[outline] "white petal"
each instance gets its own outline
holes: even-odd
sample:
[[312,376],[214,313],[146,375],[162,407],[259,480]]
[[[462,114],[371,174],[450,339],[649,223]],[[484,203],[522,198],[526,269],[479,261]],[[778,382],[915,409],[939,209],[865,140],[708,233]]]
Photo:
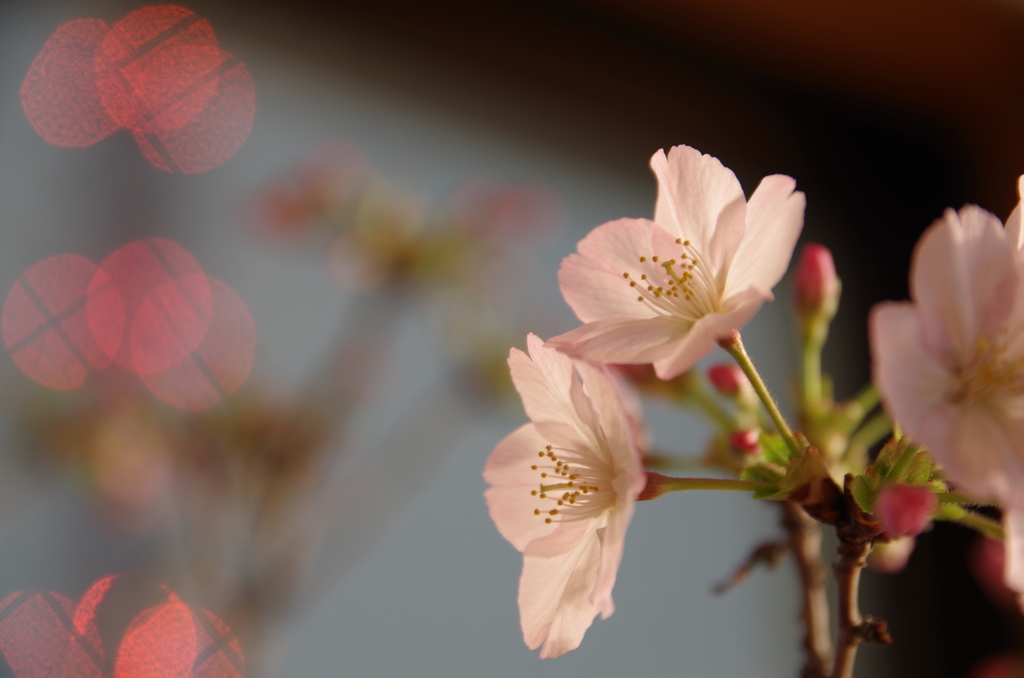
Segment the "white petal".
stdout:
[[655,207],[655,221],[684,239],[690,239],[701,251],[710,253],[712,239],[721,213],[731,203],[744,198],[741,186],[732,171],[724,167],[718,159],[687,146],[677,146],[670,149],[667,157],[661,149],[651,158],[651,166],[658,180],[658,194]]
[[726,285],[726,294],[752,287],[770,290],[777,284],[787,270],[804,222],[805,198],[803,193],[795,190],[795,180],[785,175],[772,175],[764,178],[749,200],[746,212],[746,233],[735,254]]
[[912,260],[911,293],[920,306],[924,343],[931,351],[951,366],[969,358],[979,337],[1005,323],[1015,299],[1016,283],[1013,254],[1006,241],[1005,234],[995,217],[977,207],[967,206],[958,214],[949,210],[925,232],[919,241]]
[[561,421],[580,429],[580,423],[569,397],[569,391],[573,377],[573,366],[570,358],[551,349],[545,349],[541,340],[531,333],[527,339],[530,356],[514,348],[510,352],[509,363],[512,379],[522,399],[525,411],[532,421]]
[[630,273],[636,282],[650,266],[642,266],[638,257],[643,256],[649,259],[656,254],[652,247],[652,233],[660,228],[653,222],[643,219],[620,219],[594,228],[578,245],[578,252],[563,259],[559,273],[559,283],[564,299],[583,322],[612,318],[629,317],[640,318],[651,317],[652,312],[637,300],[637,294],[623,274]]
[[760,290],[749,288],[730,300],[730,309],[725,312],[708,314],[696,322],[685,336],[673,345],[674,352],[654,363],[657,375],[662,379],[670,379],[692,368],[699,360],[713,352],[718,346],[719,339],[728,336],[732,330],[740,328],[755,315],[765,300],[770,294]]
[[1011,495],[1012,479],[1011,471],[1006,462],[1013,456],[1006,433],[994,413],[982,406],[976,405],[964,410],[954,425],[952,433],[952,449],[948,459],[942,460],[950,479],[972,494],[987,498],[993,497],[1004,501]]
[[674,348],[671,342],[684,334],[687,328],[684,322],[674,318],[657,317],[645,319],[613,319],[590,322],[565,334],[550,339],[547,345],[572,355],[600,363],[641,364],[653,363]]
[[1024,593],[1024,511],[1017,509],[1005,509],[1003,516],[1003,523],[1005,534],[1005,550],[1006,554],[1004,580],[1006,585],[1018,593]]
[[926,445],[939,457],[947,456],[949,448],[949,432],[957,415],[945,401],[954,386],[952,375],[922,347],[922,335],[919,313],[911,303],[886,302],[874,306],[869,316],[869,335],[873,364],[873,380],[880,392],[886,408],[912,438]]
[[1024,228],[1022,228],[1022,218],[1024,218],[1024,213],[1022,213],[1022,202],[1024,202],[1024,175],[1021,175],[1018,180],[1018,193],[1019,201],[1005,223],[1005,228],[1008,242],[1015,249],[1020,250],[1024,242]]
[[537,463],[538,453],[549,443],[536,429],[533,424],[526,424],[504,438],[495,448],[488,459],[483,475],[485,480],[492,486],[484,493],[490,515],[502,536],[518,550],[522,552],[530,542],[549,535],[555,531],[556,525],[545,523],[543,517],[534,514],[534,509],[550,508],[546,502],[529,494],[539,487],[539,473],[529,467]]
[[519,591],[519,606],[524,639],[529,649],[535,649],[543,643],[542,658],[556,657],[578,647],[598,611],[588,600],[595,584],[600,559],[600,542],[594,529],[589,529],[573,549],[558,557],[543,557],[525,556]]
[[609,516],[607,525],[601,532],[602,545],[600,566],[592,595],[590,601],[602,615],[602,619],[607,619],[614,611],[612,592],[622,558],[625,536],[634,512],[635,499],[643,489],[646,481],[641,467],[638,474],[635,469],[639,464],[638,460],[632,469],[621,474],[613,482],[613,487],[618,496],[615,508]]

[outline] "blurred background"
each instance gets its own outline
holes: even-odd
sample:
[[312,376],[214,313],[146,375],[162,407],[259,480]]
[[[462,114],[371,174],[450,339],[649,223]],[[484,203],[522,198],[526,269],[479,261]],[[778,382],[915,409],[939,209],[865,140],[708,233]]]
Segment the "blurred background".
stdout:
[[[27,121],[18,92],[36,55],[59,25],[76,18],[115,21],[143,5],[115,0],[40,3],[8,0],[0,6],[0,288],[6,293],[30,266],[57,254],[76,253],[98,263],[130,241],[158,237],[176,241],[245,302],[256,331],[255,357],[246,382],[221,402],[195,413],[168,406],[118,367],[92,375],[75,391],[52,391],[32,382],[8,358],[0,362],[0,599],[15,591],[48,590],[75,601],[98,579],[120,574],[97,615],[109,658],[138,613],[175,591],[190,604],[210,610],[237,632],[250,676],[693,675],[795,675],[799,662],[795,576],[789,563],[717,598],[710,590],[762,540],[779,536],[775,509],[738,497],[678,495],[638,507],[616,591],[617,613],[592,627],[579,651],[542,663],[521,643],[515,599],[520,557],[499,536],[485,513],[480,472],[493,445],[523,420],[501,363],[510,345],[523,346],[526,331],[552,337],[577,324],[557,291],[557,264],[589,229],[612,218],[651,216],[655,185],[646,163],[656,149],[684,143],[721,158],[750,193],[764,174],[789,173],[809,198],[803,239],[831,247],[845,290],[826,356],[840,398],[851,396],[868,377],[865,317],[873,302],[905,298],[908,258],[918,235],[947,207],[975,201],[1005,219],[1016,202],[1016,177],[1024,171],[1024,5],[1014,0],[859,0],[849,3],[657,0],[292,2],[196,0],[185,6],[210,21],[222,48],[244,61],[256,89],[256,114],[250,137],[232,158],[203,174],[170,174],[151,166],[125,129],[81,150],[48,145]],[[967,676],[984,658],[1020,647],[1021,620],[970,575],[971,534],[944,524],[921,538],[907,569],[897,575],[866,574],[864,610],[889,619],[895,646],[863,649],[858,675]],[[789,394],[796,360],[787,282],[745,332],[748,347],[778,395]],[[651,422],[658,447],[698,455],[708,432],[700,421],[655,404]]]

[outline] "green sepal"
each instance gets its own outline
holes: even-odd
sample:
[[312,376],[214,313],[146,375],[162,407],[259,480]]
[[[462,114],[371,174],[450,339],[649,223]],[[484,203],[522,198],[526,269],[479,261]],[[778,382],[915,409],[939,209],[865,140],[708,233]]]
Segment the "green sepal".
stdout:
[[932,462],[928,455],[921,451],[916,455],[908,466],[902,478],[897,481],[909,485],[913,485],[922,486],[927,485],[932,473]]
[[900,457],[905,450],[905,445],[900,441],[892,439],[883,446],[871,468],[870,476],[876,488],[882,481],[889,480],[889,476]]
[[766,483],[770,483],[776,487],[774,489],[757,491],[753,495],[753,499],[764,499],[772,497],[778,493],[784,478],[784,474],[775,469],[762,465],[744,468],[740,475],[740,480]]
[[767,491],[755,494],[753,498],[787,499],[798,489],[825,479],[830,479],[827,464],[817,449],[812,446],[807,446],[800,457],[790,459],[786,467],[785,474],[782,478],[777,491]]
[[858,476],[853,479],[850,488],[850,492],[861,510],[867,513],[873,513],[873,508],[877,495],[876,490],[867,476]]
[[782,437],[776,434],[770,434],[762,432],[759,436],[758,442],[764,457],[769,462],[785,468],[792,456],[792,452]]

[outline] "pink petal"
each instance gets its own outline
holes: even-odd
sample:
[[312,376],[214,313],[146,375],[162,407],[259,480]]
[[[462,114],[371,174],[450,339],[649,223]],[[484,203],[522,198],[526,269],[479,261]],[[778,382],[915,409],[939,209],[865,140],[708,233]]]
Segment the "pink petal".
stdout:
[[533,424],[526,424],[504,438],[495,448],[488,459],[483,475],[485,480],[492,486],[484,494],[490,514],[502,536],[512,544],[521,553],[531,541],[551,534],[557,525],[545,523],[543,517],[534,514],[534,508],[543,508],[544,502],[529,492],[539,489],[538,472],[529,468],[538,461],[538,452],[543,450],[548,443],[537,431]]
[[599,531],[601,542],[601,560],[590,601],[601,614],[603,619],[607,619],[614,611],[612,592],[621,562],[624,548],[625,535],[634,513],[635,499],[644,488],[646,481],[641,469],[640,473],[624,473],[613,481],[615,491],[621,497],[614,510],[610,513],[606,527]]
[[1021,479],[1006,463],[1012,456],[1010,442],[1003,427],[993,412],[981,405],[975,405],[964,410],[954,425],[952,433],[952,449],[946,459],[938,459],[945,467],[950,479],[970,493],[978,496],[1007,501],[1013,488]]
[[581,428],[581,423],[570,401],[569,392],[573,377],[572,359],[550,348],[545,349],[541,340],[531,333],[527,339],[530,356],[514,348],[510,352],[509,363],[512,379],[523,401],[525,411],[532,421],[560,421]]
[[925,232],[916,247],[912,264],[911,293],[920,306],[924,341],[927,347],[950,365],[970,357],[979,336],[988,334],[1005,323],[1015,300],[1017,277],[1014,267],[1013,254],[1007,243],[1005,234],[994,216],[974,206],[967,206],[958,214],[949,210]]
[[949,432],[956,414],[945,401],[953,386],[953,376],[937,361],[921,348],[922,334],[919,314],[913,305],[908,303],[887,302],[874,306],[869,317],[869,337],[873,361],[873,380],[879,389],[887,410],[904,428],[911,437],[927,445],[940,458],[946,456],[949,448]]
[[773,175],[764,178],[749,200],[746,212],[746,233],[734,256],[727,281],[726,294],[752,287],[769,290],[775,286],[786,272],[803,225],[806,200],[803,193],[795,190],[795,180],[785,175]]
[[595,529],[588,529],[571,550],[554,557],[525,556],[519,591],[519,604],[524,640],[530,649],[535,649],[543,643],[541,658],[553,658],[578,647],[597,612],[588,600],[595,583],[600,562],[600,542]]
[[1006,586],[1019,593],[1024,593],[1024,514],[1021,510],[1008,508],[1003,513],[1003,525],[1005,533],[1005,555],[1006,553],[1004,579]]
[[655,221],[684,239],[690,239],[700,251],[710,254],[712,239],[721,214],[730,203],[744,199],[742,188],[732,171],[724,167],[718,159],[687,146],[677,146],[670,149],[667,158],[663,150],[656,152],[651,160],[651,166],[658,180],[658,194],[655,207]]
[[598,363],[647,364],[657,361],[672,349],[672,343],[682,337],[688,329],[686,323],[676,318],[657,317],[645,319],[610,319],[590,322],[576,329],[548,340],[547,345],[573,356],[584,358]]
[[770,298],[770,294],[754,289],[747,289],[731,299],[729,305],[732,309],[722,313],[714,313],[704,316],[693,325],[688,333],[673,345],[673,353],[658,360],[654,364],[657,375],[662,379],[670,379],[692,368],[697,362],[711,353],[717,348],[719,339],[728,335],[734,329],[740,328],[756,314],[766,297]]
[[652,268],[663,274],[664,271],[649,261],[645,267],[638,259],[643,256],[650,260],[656,253],[671,257],[672,253],[655,252],[652,245],[653,232],[661,229],[653,222],[642,219],[622,219],[603,224],[592,230],[577,246],[579,254],[573,254],[563,259],[559,273],[560,286],[564,299],[583,322],[612,318],[646,318],[652,315],[651,310],[637,300],[637,294],[623,274],[628,272],[634,281],[639,281],[641,274]]
[[1024,228],[1022,228],[1022,203],[1024,200],[1024,175],[1021,175],[1018,180],[1018,193],[1019,201],[1005,223],[1005,228],[1007,239],[1011,247],[1019,251],[1024,243]]

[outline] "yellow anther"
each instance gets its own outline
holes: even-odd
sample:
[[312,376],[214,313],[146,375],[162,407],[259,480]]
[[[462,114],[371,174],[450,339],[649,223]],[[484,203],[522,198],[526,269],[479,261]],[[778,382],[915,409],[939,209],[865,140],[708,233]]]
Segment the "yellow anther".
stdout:
[[646,262],[646,257],[642,256],[640,258],[639,256],[639,261],[642,263]]
[[659,257],[657,256],[653,256],[652,259],[652,261],[656,263],[659,261]]
[[548,512],[551,516],[558,515],[559,511],[557,509],[553,509]]
[[545,521],[547,524],[551,524],[552,523],[552,519],[550,518],[545,519]]
[[535,515],[540,515],[541,513],[539,509],[535,509],[534,514]]
[[536,465],[532,465],[531,468],[533,470],[537,470],[538,468],[538,466]]
[[538,492],[537,490],[533,490],[532,492],[531,490],[531,495],[533,496],[537,496]]

